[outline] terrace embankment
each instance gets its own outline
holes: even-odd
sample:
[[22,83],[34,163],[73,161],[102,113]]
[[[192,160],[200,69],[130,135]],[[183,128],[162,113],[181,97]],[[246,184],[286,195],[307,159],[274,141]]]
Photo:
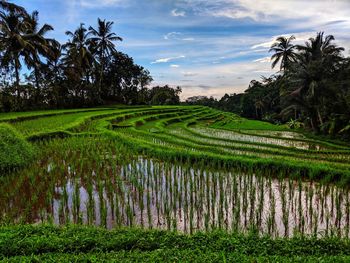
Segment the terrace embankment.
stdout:
[[2,222],[24,223],[52,222],[58,224],[74,223],[105,226],[109,228],[126,226],[175,230],[187,233],[220,229],[224,231],[245,233],[254,232],[275,237],[300,235],[333,236],[349,237],[350,215],[349,209],[350,149],[346,145],[307,137],[307,135],[279,126],[261,123],[252,130],[253,124],[232,114],[225,113],[205,107],[163,106],[159,107],[135,107],[99,109],[50,113],[23,114],[0,117],[7,120],[13,119],[12,125],[39,149],[36,159],[26,167],[20,168],[1,178],[0,210]]

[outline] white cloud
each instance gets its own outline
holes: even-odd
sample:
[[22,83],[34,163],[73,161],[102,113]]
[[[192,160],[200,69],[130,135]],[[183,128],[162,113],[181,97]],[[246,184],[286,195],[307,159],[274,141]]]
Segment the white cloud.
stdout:
[[[181,85],[190,83],[194,87],[198,87],[199,94],[210,95],[229,93],[246,90],[251,79],[259,79],[261,74],[267,76],[275,72],[268,61],[267,56],[272,55],[268,50],[277,37],[282,34],[288,37],[293,34],[297,37],[295,44],[301,44],[310,37],[314,37],[317,31],[325,31],[325,34],[333,34],[336,39],[335,43],[346,48],[345,54],[349,56],[350,42],[350,0],[311,0],[307,1],[295,0],[182,0],[171,1],[153,0],[147,1],[125,0],[62,0],[64,7],[63,12],[57,17],[58,8],[39,10],[41,14],[47,18],[42,20],[54,25],[56,29],[53,33],[62,41],[66,41],[64,30],[74,30],[81,20],[88,25],[96,26],[96,18],[100,17],[112,21],[119,20],[113,29],[126,40],[118,44],[118,49],[123,52],[132,55],[136,63],[149,68],[156,81],[162,81],[166,84]],[[196,88],[184,87],[184,93],[195,95]],[[203,83],[211,87],[203,88]],[[175,8],[169,8],[170,3]]]
[[179,32],[171,32],[169,33],[168,33],[162,37],[166,40],[173,39],[179,39],[177,38],[183,34]]
[[186,16],[186,12],[182,10],[174,9],[171,11],[171,15],[175,17],[182,17]]
[[254,20],[258,20],[259,18],[259,14],[254,11],[250,10],[234,9],[230,9],[226,10],[218,10],[212,13],[213,16],[221,17],[219,16],[235,19],[250,18]]
[[269,57],[265,57],[261,58],[258,59],[252,61],[254,62],[265,63],[270,63],[271,62],[271,58]]
[[251,49],[262,48],[270,48],[273,43],[275,42],[276,38],[276,36],[272,37],[270,41],[259,43],[252,46]]
[[173,68],[179,68],[180,66],[176,64],[171,64],[170,67]]
[[180,32],[170,32],[163,36],[164,39],[167,40],[177,40],[188,41],[192,41],[195,39],[191,37],[184,37],[184,34]]
[[273,43],[275,42],[277,37],[282,36],[287,37],[287,38],[293,35],[295,38],[295,40],[293,40],[294,44],[302,44],[310,38],[315,36],[315,32],[300,32],[298,33],[291,33],[276,35],[271,37],[268,41],[256,44],[251,47],[251,49],[262,48],[270,48]]
[[172,71],[171,69],[163,72],[165,78],[163,79],[156,78],[154,83],[161,85],[169,84],[170,83],[175,86],[177,85],[181,86],[183,91],[181,97],[183,100],[190,96],[199,95],[213,96],[217,98],[221,97],[226,93],[240,93],[247,89],[250,81],[255,79],[260,81],[261,75],[268,76],[274,73],[275,71],[271,69],[271,65],[268,63],[254,63],[250,61],[244,62],[235,62],[219,64],[212,64],[200,66],[195,68],[183,65],[184,71]]
[[194,41],[195,39],[191,37],[187,37],[189,38],[184,38],[181,40],[186,41]]
[[182,72],[183,76],[186,77],[191,77],[196,76],[199,74],[197,73],[196,73],[188,71],[186,71]]
[[104,7],[109,6],[113,6],[125,3],[127,1],[125,0],[98,0],[100,1],[92,0],[80,0],[80,5],[83,7],[91,8]]
[[183,58],[185,58],[185,56],[183,55],[175,57],[161,58],[156,60],[150,63],[153,64],[162,63],[166,63],[171,61]]
[[209,97],[213,97],[219,99],[226,93],[231,94],[235,93],[239,93],[247,88],[247,87],[240,86],[242,87],[232,86],[228,86],[230,85],[220,87],[216,86],[202,85],[179,85],[182,89],[182,93],[180,95],[182,101],[184,101],[189,97],[199,95],[203,95]]
[[274,1],[270,0],[218,0],[214,3],[209,0],[186,0],[187,6],[191,7],[195,12],[212,16],[232,18],[233,19],[251,19],[255,21],[263,22],[284,21],[290,18],[295,23],[303,24],[308,21],[308,26],[322,24],[337,21],[349,21],[349,16],[350,8],[349,1],[345,0],[341,1],[333,0],[314,1],[296,0]]

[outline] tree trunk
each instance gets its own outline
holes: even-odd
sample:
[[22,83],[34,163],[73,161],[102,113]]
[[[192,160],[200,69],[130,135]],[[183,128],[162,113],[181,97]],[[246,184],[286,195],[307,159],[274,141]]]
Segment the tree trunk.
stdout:
[[39,71],[37,66],[36,64],[34,68],[35,78],[35,84],[36,88],[35,95],[35,103],[38,104],[38,101],[40,93],[39,77]]
[[104,64],[104,56],[102,52],[101,61],[101,67],[99,85],[99,90],[98,94],[99,92],[98,96],[99,100],[103,97],[101,96],[102,90],[102,84],[103,80]]
[[323,126],[323,122],[322,117],[320,113],[319,107],[317,107],[317,115],[321,126],[322,124]]
[[16,82],[15,84],[17,92],[17,98],[19,102],[20,96],[20,91],[19,84],[20,80],[19,73],[19,62],[17,57],[15,60],[15,72]]
[[313,118],[310,118],[310,124],[313,131],[315,131],[315,126],[314,125]]
[[317,125],[318,121],[317,114],[312,114],[311,121],[312,130],[315,132],[318,132],[319,130],[319,126]]
[[35,84],[38,91],[40,89],[39,80],[39,71],[37,66],[36,65],[34,69],[35,73]]

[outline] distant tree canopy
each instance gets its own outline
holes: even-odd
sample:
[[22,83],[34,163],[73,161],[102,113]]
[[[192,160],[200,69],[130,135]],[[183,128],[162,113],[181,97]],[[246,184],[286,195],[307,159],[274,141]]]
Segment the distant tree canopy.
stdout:
[[334,37],[330,35],[326,36],[321,31],[314,38],[310,38],[304,45],[293,45],[294,36],[289,38],[279,37],[271,47],[270,52],[274,52],[271,58],[273,69],[279,64],[279,72],[267,78],[263,77],[261,81],[252,80],[247,90],[241,94],[226,95],[219,100],[204,97],[191,98],[187,103],[207,105],[239,114],[245,117],[269,121],[277,123],[294,122],[299,122],[305,127],[315,132],[330,135],[339,135],[350,139],[350,57],[344,57],[341,51],[345,49],[334,44]]
[[51,25],[45,24],[40,27],[37,10],[29,14],[23,7],[1,0],[0,2],[0,111],[14,111],[45,108],[83,107],[111,103],[136,104],[172,104],[179,103],[180,88],[173,89],[168,86],[148,88],[153,79],[149,71],[134,63],[132,58],[116,49],[116,43],[123,40],[112,31],[113,22],[98,19],[96,28],[81,24],[73,31],[67,31],[68,42],[62,44],[55,40],[47,37],[47,33],[54,29]]
[[200,96],[193,96],[188,98],[185,102],[186,104],[193,105],[201,105],[216,108],[225,111],[232,112],[237,114],[241,114],[241,106],[240,101],[243,94],[234,94],[232,95],[226,94],[219,100],[215,99],[214,97]]
[[180,103],[180,98],[179,96],[182,91],[180,87],[178,87],[174,89],[166,85],[162,87],[160,86],[153,87],[153,88],[149,90],[149,92],[148,97],[151,104],[156,105],[175,105]]

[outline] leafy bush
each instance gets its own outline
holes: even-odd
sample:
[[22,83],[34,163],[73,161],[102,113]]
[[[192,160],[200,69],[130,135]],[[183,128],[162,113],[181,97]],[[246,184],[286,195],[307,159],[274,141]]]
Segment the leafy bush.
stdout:
[[289,123],[288,121],[287,124],[290,129],[300,129],[303,125],[303,123],[293,119],[290,119]]
[[7,124],[0,124],[0,170],[1,174],[12,169],[23,166],[28,163],[29,163],[32,158],[34,154],[34,150],[31,144],[26,141],[23,136],[20,135],[14,128]]
[[312,237],[277,238],[261,237],[254,235],[231,234],[217,231],[206,233],[197,233],[193,235],[185,235],[173,232],[154,230],[128,229],[119,229],[107,230],[93,227],[73,226],[57,227],[46,225],[20,225],[0,227],[0,258],[7,262],[41,262],[45,261],[56,262],[156,262],[296,262],[349,262],[350,248],[349,240],[335,237],[316,238]]

